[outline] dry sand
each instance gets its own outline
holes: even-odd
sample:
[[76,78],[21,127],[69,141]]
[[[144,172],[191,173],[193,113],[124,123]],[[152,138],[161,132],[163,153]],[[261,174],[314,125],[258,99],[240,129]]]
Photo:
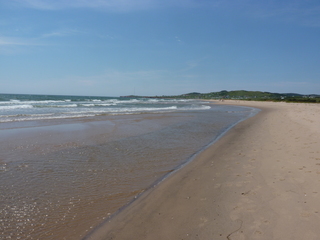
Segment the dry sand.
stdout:
[[121,240],[128,239],[172,240],[179,239],[238,239],[300,239],[320,239],[320,104],[309,104],[253,102],[226,101],[221,104],[253,106],[262,109],[259,114],[237,125],[216,143],[203,152],[193,161],[166,179],[162,183],[145,193],[135,202],[111,219],[87,239],[117,239]]

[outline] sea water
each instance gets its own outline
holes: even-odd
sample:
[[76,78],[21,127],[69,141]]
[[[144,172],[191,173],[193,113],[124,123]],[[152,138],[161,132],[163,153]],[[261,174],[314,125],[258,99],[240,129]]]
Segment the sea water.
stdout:
[[0,97],[0,239],[81,239],[92,229],[166,175],[179,167],[217,138],[229,128],[238,122],[256,113],[256,109],[241,107],[223,106],[203,101],[168,99],[95,97],[29,95],[2,95]]
[[72,118],[89,117],[105,115],[134,114],[156,112],[169,112],[175,110],[195,110],[208,109],[209,107],[202,104],[193,104],[193,102],[189,100],[179,100],[171,99],[167,100],[163,99],[141,98],[125,98],[103,97],[77,96],[30,95],[0,94],[0,123],[9,122],[18,122],[32,120],[38,120],[59,119]]

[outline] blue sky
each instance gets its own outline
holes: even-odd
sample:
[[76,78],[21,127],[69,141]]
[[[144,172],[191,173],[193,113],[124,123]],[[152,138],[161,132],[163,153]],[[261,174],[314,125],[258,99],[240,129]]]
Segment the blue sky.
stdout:
[[204,93],[223,90],[252,90],[276,92],[293,92],[305,94],[320,93],[320,2],[316,0],[193,0],[12,0],[0,0],[0,93],[11,93],[114,96],[134,94],[141,95],[166,95],[181,94],[195,91]]

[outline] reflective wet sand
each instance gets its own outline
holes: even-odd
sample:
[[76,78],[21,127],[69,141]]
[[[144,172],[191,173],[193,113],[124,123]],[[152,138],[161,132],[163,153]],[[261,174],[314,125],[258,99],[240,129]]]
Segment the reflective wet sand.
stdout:
[[203,111],[115,116],[105,116],[89,119],[72,119],[60,121],[41,122],[30,124],[1,125],[0,150],[0,229],[1,239],[81,239],[86,233],[150,186],[157,180],[184,162],[211,142],[231,125],[252,114],[253,109],[240,107],[224,106],[213,106],[211,110]]

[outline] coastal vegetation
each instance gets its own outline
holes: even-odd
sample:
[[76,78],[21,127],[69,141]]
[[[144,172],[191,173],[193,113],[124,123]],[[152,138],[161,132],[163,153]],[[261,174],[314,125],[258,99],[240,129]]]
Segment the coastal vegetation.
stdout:
[[256,91],[249,91],[243,90],[231,91],[221,90],[223,91],[206,93],[193,92],[185,94],[178,95],[162,96],[153,96],[149,97],[143,96],[126,96],[129,97],[133,97],[156,98],[164,98],[187,99],[212,99],[221,100],[225,99],[255,101],[274,101],[295,102],[316,103],[320,103],[320,95],[314,94],[309,95],[305,95],[294,93],[276,93]]

